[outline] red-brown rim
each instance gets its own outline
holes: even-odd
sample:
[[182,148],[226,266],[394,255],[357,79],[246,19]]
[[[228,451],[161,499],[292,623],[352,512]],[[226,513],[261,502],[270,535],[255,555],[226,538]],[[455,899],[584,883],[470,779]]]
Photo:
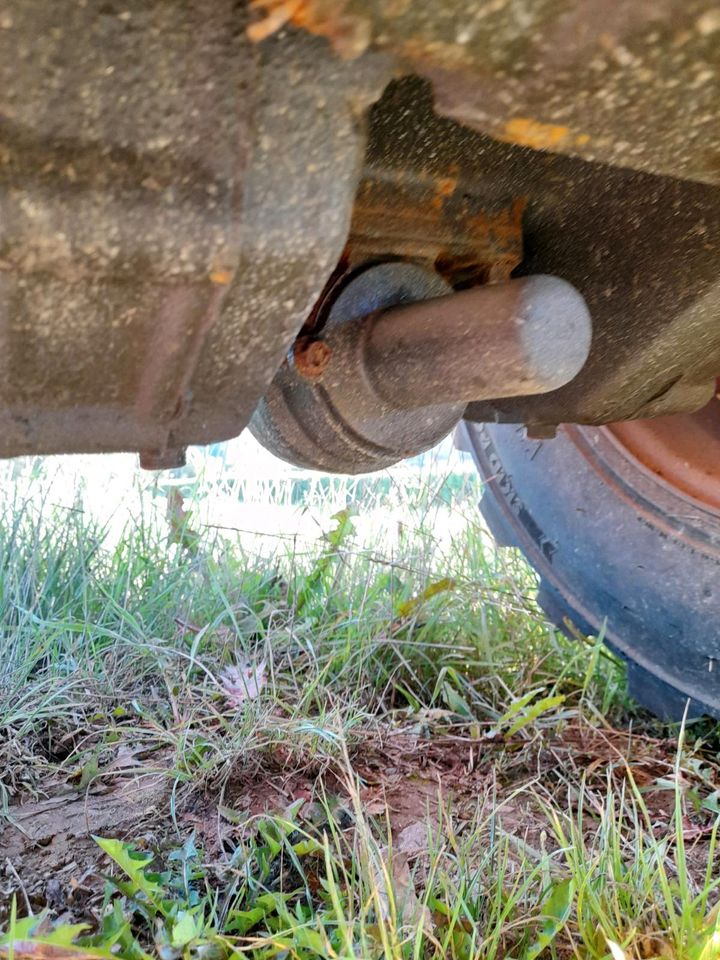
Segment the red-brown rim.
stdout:
[[720,515],[720,400],[717,395],[701,410],[693,414],[682,414],[656,419],[616,423],[605,428],[637,462],[676,491]]

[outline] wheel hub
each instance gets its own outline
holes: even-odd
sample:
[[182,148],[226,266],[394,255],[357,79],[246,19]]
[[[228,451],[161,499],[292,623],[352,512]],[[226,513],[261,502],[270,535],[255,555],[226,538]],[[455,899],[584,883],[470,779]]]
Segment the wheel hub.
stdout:
[[662,418],[615,423],[606,428],[611,435],[640,466],[662,480],[676,492],[720,514],[720,399],[717,394],[703,409],[691,414],[679,414]]

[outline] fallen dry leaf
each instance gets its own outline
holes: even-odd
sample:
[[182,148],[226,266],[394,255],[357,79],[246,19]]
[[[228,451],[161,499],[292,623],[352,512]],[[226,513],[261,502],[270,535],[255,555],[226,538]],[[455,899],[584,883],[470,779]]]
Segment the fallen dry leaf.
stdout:
[[421,926],[426,934],[432,935],[433,929],[432,915],[428,907],[420,902],[417,896],[408,863],[409,857],[407,853],[396,850],[391,857],[385,847],[381,852],[383,862],[376,872],[375,879],[380,916],[384,919],[389,919],[392,913],[391,898],[387,882],[389,878],[397,922],[403,926],[415,929]]
[[427,824],[419,821],[408,824],[399,834],[394,844],[394,850],[401,852],[409,856],[414,856],[427,852],[428,848],[428,841],[429,833]]
[[185,510],[183,494],[179,488],[171,488],[167,494],[166,509],[166,518],[169,526],[168,543],[177,544],[186,549],[193,554],[197,553],[200,537],[198,533],[189,526],[189,519],[192,511]]
[[[106,954],[94,952],[90,949],[68,945],[51,944],[35,941],[13,941],[12,946],[12,955],[15,960],[106,960]],[[0,958],[10,957],[10,945],[1,945],[0,950]]]
[[384,789],[381,785],[380,787],[367,787],[360,791],[360,798],[364,813],[369,816],[383,815],[387,810],[387,803]]
[[263,659],[258,665],[245,661],[239,661],[236,665],[227,667],[220,675],[219,679],[228,704],[237,708],[249,700],[256,699],[266,683],[266,663]]

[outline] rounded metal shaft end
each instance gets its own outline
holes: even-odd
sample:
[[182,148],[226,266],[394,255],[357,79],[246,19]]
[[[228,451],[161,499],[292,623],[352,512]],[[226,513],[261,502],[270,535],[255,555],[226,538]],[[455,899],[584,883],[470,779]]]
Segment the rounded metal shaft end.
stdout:
[[579,372],[588,356],[591,337],[591,317],[582,295],[570,284],[557,277],[542,275],[516,279],[502,285],[482,287],[387,310],[367,323],[366,369],[381,396],[394,405],[408,410],[427,404],[450,403],[549,392],[567,383]]

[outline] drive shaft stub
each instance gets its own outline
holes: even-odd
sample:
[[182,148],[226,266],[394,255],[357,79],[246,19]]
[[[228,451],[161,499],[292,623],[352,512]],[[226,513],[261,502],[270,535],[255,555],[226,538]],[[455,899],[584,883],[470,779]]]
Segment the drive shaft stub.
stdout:
[[369,267],[350,280],[336,298],[313,349],[325,359],[321,370],[309,378],[297,361],[297,349],[279,371],[252,418],[250,428],[256,438],[276,455],[300,466],[345,473],[369,472],[429,449],[455,427],[470,401],[549,392],[568,382],[581,370],[589,352],[591,329],[589,311],[580,293],[566,281],[552,276],[532,276],[455,293],[437,274],[412,263],[392,262]]

